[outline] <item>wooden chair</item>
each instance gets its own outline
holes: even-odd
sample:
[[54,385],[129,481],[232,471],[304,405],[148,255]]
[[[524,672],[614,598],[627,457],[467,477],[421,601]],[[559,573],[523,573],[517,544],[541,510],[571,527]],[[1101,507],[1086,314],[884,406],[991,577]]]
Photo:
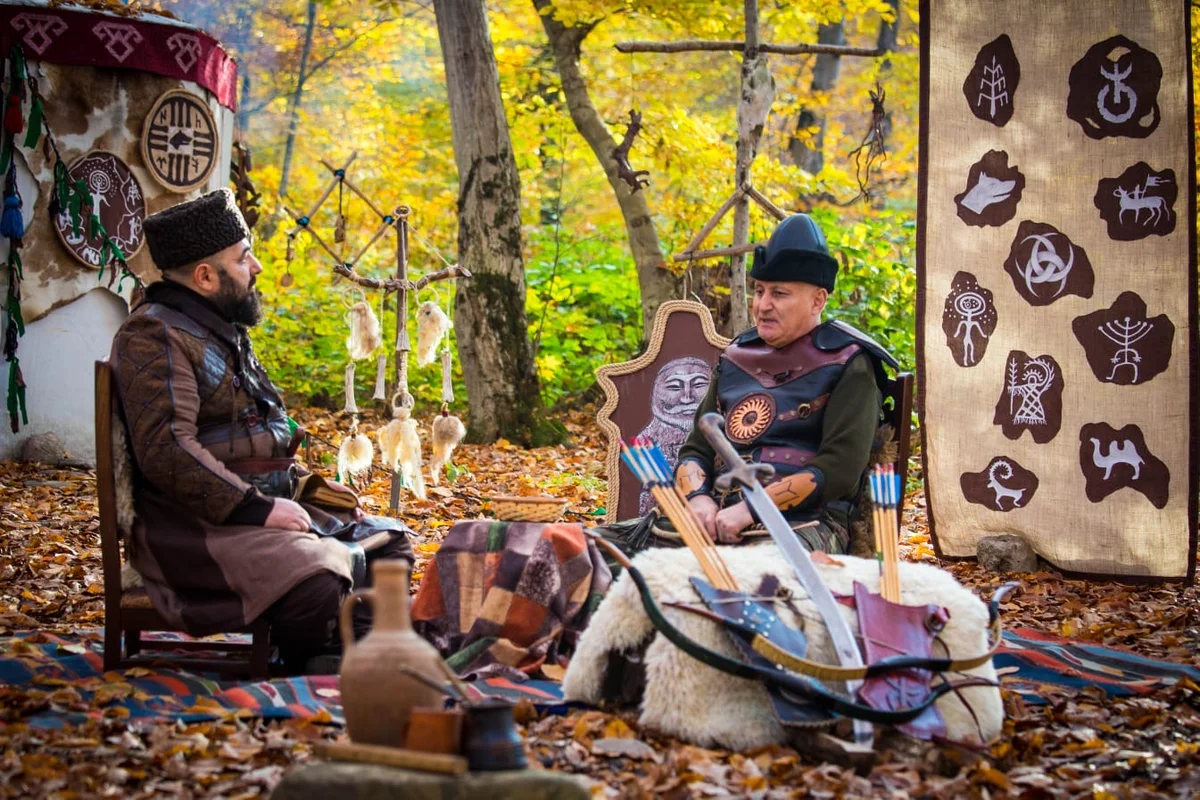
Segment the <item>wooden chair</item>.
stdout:
[[[262,617],[249,627],[229,632],[251,634],[251,643],[217,642],[202,640],[175,641],[141,640],[142,631],[175,631],[153,607],[144,589],[123,590],[121,578],[122,563],[120,530],[117,519],[117,502],[113,455],[114,447],[112,425],[122,424],[113,412],[120,408],[111,369],[106,361],[97,361],[95,365],[95,413],[96,469],[103,565],[105,616],[104,670],[123,669],[165,661],[175,666],[201,671],[247,675],[254,679],[266,679],[270,650],[268,624]],[[214,651],[226,653],[228,657],[198,658],[169,654],[163,651]]]
[[892,426],[895,432],[898,449],[894,465],[895,473],[899,476],[901,489],[897,511],[897,522],[901,519],[904,503],[904,491],[907,484],[908,466],[911,453],[911,422],[915,379],[912,373],[902,372],[888,382],[888,389],[883,399],[883,410],[884,422]]

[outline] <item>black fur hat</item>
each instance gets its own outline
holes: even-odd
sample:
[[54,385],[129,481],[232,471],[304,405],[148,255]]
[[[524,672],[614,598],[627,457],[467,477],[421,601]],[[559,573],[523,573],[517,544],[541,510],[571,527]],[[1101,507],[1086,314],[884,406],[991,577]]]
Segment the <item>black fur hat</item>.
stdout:
[[761,245],[755,248],[753,263],[749,276],[754,279],[776,282],[798,281],[812,284],[833,292],[839,263],[829,254],[825,239],[819,227],[808,215],[800,213],[791,215],[782,221],[773,233],[765,247]]
[[144,231],[154,263],[162,272],[173,270],[201,260],[250,237],[250,232],[236,203],[233,192],[227,188],[222,188],[196,199],[176,205],[147,217],[144,222]]

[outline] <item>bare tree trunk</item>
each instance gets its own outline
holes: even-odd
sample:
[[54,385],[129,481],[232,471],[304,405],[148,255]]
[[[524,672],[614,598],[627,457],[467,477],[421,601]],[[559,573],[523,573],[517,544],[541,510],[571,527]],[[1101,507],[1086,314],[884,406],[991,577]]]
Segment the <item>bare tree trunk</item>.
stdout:
[[314,30],[317,4],[314,0],[309,0],[307,11],[307,19],[304,43],[302,49],[296,87],[288,105],[288,126],[279,188],[278,192],[279,196],[285,196],[288,184],[295,139],[297,132],[299,111],[306,77],[307,62],[310,54]]
[[594,25],[567,27],[553,17],[553,0],[533,0],[551,45],[569,111],[576,128],[590,147],[605,173],[619,205],[625,222],[631,252],[636,265],[641,295],[643,340],[649,335],[654,315],[661,303],[680,297],[681,281],[663,266],[666,260],[651,215],[646,190],[633,192],[627,183],[618,178],[616,164],[611,155],[617,144],[590,98],[588,86],[579,67],[581,44]]
[[[740,96],[737,112],[738,136],[736,150],[735,187],[749,183],[752,164],[757,154],[757,148],[775,93],[774,82],[770,74],[766,54],[759,51],[758,9],[756,0],[744,0],[746,36],[741,71]],[[745,254],[737,254],[731,258],[731,299],[730,322],[731,333],[739,333],[749,327],[750,323],[747,303]],[[749,200],[744,195],[734,206],[733,245],[748,244],[749,226]]]
[[[789,140],[788,150],[794,164],[813,174],[819,172],[823,166],[824,156],[823,150],[826,121],[824,114],[811,108],[803,108],[798,117],[796,125],[797,132],[816,127],[816,133],[809,139],[793,137]],[[816,58],[810,88],[812,92],[827,92],[833,89],[839,77],[841,57],[833,54],[819,54]],[[818,33],[818,44],[845,45],[844,22],[820,25]]]
[[522,253],[519,178],[500,92],[499,80],[484,0],[434,0],[434,8],[446,75],[454,154],[460,180],[458,206],[458,254],[460,263],[470,268],[475,276],[456,296],[455,317],[457,345],[468,396],[468,439],[475,442],[492,442],[501,437],[527,445],[544,444],[562,436],[545,421],[525,312],[526,289]]

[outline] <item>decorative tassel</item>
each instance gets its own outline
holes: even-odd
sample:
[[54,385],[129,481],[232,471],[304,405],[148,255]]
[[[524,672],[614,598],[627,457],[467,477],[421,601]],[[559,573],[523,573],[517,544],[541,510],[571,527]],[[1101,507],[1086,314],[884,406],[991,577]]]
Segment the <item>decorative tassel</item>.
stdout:
[[442,371],[442,400],[444,405],[454,402],[452,375],[451,353],[448,347],[443,349],[441,353]]
[[[19,359],[13,357],[10,362],[7,403],[7,408],[10,419],[10,427],[13,434],[18,434],[20,424],[28,426],[26,403],[26,385],[19,364]],[[20,423],[18,423],[18,411],[20,416]]]
[[401,405],[393,405],[393,419],[383,428],[378,431],[377,436],[384,465],[394,472],[399,472],[405,483],[417,498],[423,500],[427,498],[423,475],[421,469],[422,463],[421,446],[417,421],[411,417],[411,409]]
[[24,127],[24,121],[22,115],[22,104],[24,96],[24,85],[25,77],[23,59],[19,48],[14,46],[12,53],[10,80],[4,119],[4,129],[11,134],[20,133]]
[[417,326],[418,330],[417,363],[420,367],[432,363],[440,341],[450,328],[450,320],[442,310],[433,302],[427,301],[419,306]]
[[21,248],[24,234],[24,226],[22,212],[22,199],[19,192],[14,161],[10,166],[5,185],[4,202],[3,212],[0,216],[0,234],[10,239],[12,247]]
[[345,413],[358,414],[359,410],[356,405],[355,394],[355,362],[351,361],[346,364],[344,380],[345,404],[343,409]]
[[439,474],[450,460],[452,454],[464,437],[466,432],[465,427],[459,418],[450,414],[448,408],[444,405],[439,416],[435,418],[432,424],[432,446],[433,456],[431,462],[431,478],[434,485],[438,485]]
[[346,342],[351,359],[356,360],[362,360],[367,358],[382,344],[382,338],[380,325],[369,303],[364,300],[356,303],[350,307],[346,318],[351,330],[350,335]]
[[380,352],[377,357],[376,379],[373,400],[386,400],[386,381],[387,359],[386,353]]
[[24,147],[31,149],[36,146],[37,141],[41,136],[44,117],[44,108],[42,99],[39,94],[35,94],[32,101],[27,133],[24,142]]
[[374,448],[369,437],[357,433],[358,423],[357,418],[351,426],[350,434],[344,438],[339,447],[338,460],[338,471],[340,475],[350,477],[366,472],[370,468],[374,458]]

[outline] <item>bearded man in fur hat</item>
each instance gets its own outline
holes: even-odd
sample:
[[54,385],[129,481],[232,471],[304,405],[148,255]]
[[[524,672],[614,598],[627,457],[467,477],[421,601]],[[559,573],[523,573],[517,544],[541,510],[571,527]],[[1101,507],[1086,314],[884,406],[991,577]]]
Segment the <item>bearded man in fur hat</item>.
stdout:
[[[846,552],[864,488],[864,477],[874,446],[886,380],[883,364],[897,368],[895,359],[870,338],[845,323],[821,321],[829,293],[834,289],[838,263],[829,254],[822,231],[807,214],[794,214],[780,222],[766,246],[756,248],[750,276],[754,280],[753,315],[756,326],[740,334],[720,356],[708,392],[697,409],[695,420],[714,410],[725,418],[727,436],[745,461],[772,464],[776,478],[765,488],[807,548],[834,553]],[[713,480],[724,466],[698,427],[694,427],[679,453],[675,482],[711,536],[725,544],[738,543],[754,522],[747,503],[736,492],[719,498],[714,495]]]
[[[365,582],[368,559],[413,557],[405,527],[395,520],[363,515],[353,491],[305,472],[292,457],[304,433],[289,420],[281,397],[255,356],[247,331],[263,317],[255,281],[263,269],[252,250],[248,229],[229,189],[222,189],[145,218],[145,237],[164,280],[153,284],[116,334],[110,357],[135,466],[134,523],[128,554],[156,610],[169,622],[196,636],[240,628],[265,615],[288,668],[336,672],[336,621],[343,598],[354,584]],[[360,633],[370,623],[361,609],[354,620]]]

